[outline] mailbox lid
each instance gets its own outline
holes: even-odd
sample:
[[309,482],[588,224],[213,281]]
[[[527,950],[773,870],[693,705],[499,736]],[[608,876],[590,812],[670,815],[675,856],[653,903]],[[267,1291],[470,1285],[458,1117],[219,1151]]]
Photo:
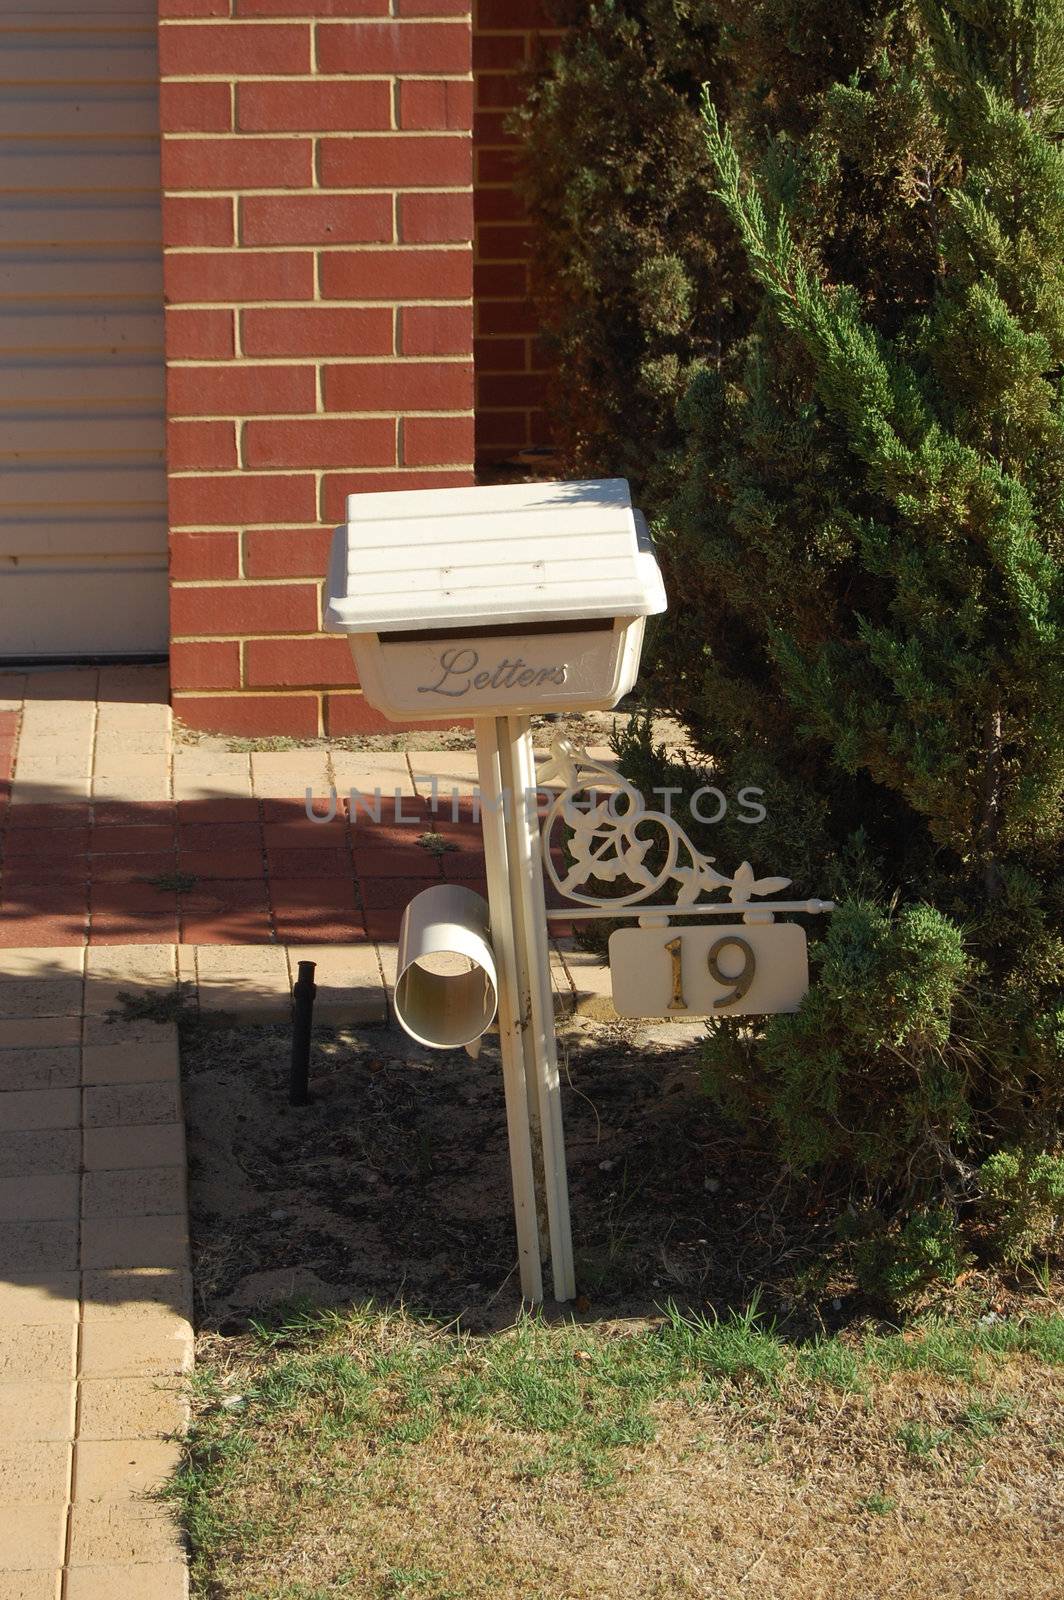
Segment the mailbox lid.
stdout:
[[331,631],[363,634],[415,630],[428,633],[463,627],[644,616],[665,610],[665,592],[644,518],[632,505],[626,479],[607,479],[352,495],[347,500],[348,522],[335,531],[327,586],[325,627]]

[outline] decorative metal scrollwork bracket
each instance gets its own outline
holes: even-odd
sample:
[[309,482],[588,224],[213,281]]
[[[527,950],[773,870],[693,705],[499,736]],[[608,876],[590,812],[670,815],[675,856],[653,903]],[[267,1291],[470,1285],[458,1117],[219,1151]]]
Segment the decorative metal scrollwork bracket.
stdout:
[[[640,791],[610,767],[590,757],[585,749],[562,737],[554,739],[548,761],[537,772],[537,783],[561,782],[563,788],[549,803],[541,828],[541,847],[546,878],[572,904],[548,909],[548,918],[571,920],[634,917],[644,926],[666,926],[670,916],[741,915],[745,923],[772,923],[776,912],[822,913],[835,909],[832,902],[815,899],[752,905],[753,897],[772,895],[790,886],[790,878],[776,876],[757,878],[749,862],[743,861],[730,877],[715,870],[714,859],[699,852],[679,823],[665,812],[648,808]],[[560,875],[552,848],[563,827],[571,863]],[[621,885],[617,895],[590,892],[585,886],[592,883]],[[665,856],[656,869],[646,861],[656,845],[664,843]],[[651,903],[671,885],[676,885],[675,897],[662,904]],[[727,899],[711,902],[701,897],[727,890]]]

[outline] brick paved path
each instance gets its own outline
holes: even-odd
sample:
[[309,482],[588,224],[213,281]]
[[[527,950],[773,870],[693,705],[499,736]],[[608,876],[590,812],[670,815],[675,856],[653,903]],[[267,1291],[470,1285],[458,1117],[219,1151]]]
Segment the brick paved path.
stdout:
[[[165,678],[160,669],[131,667],[0,675],[0,1600],[173,1600],[188,1593],[185,1559],[174,1520],[151,1492],[173,1472],[186,1411],[180,1388],[193,1354],[182,1120],[176,1026],[107,1020],[119,993],[170,993],[178,983],[191,1006],[249,1021],[286,1021],[297,960],[315,960],[320,1023],[385,1022],[401,908],[420,888],[449,877],[484,891],[480,829],[470,806],[476,763],[469,754],[350,753],[325,749],[243,754],[172,742]],[[563,1004],[601,1008],[607,981],[596,961],[569,948],[554,951],[556,989]],[[382,792],[381,820],[348,815],[346,799],[331,823],[310,823],[302,794],[309,785],[316,795]],[[445,800],[435,812],[430,805],[434,777]],[[431,851],[416,842],[426,831],[441,836]]]

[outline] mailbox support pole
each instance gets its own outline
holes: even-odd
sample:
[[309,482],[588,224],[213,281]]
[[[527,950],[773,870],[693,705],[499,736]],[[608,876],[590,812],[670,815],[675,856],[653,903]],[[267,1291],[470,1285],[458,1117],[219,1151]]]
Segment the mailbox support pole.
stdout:
[[549,1248],[555,1300],[568,1301],[576,1296],[547,927],[540,862],[534,760],[528,719],[502,717],[476,720],[479,777],[493,943],[500,969],[500,1034],[523,1295],[534,1302],[542,1299],[541,1250]]
[[550,961],[549,938],[543,886],[535,766],[529,718],[508,717],[509,774],[514,791],[510,810],[513,868],[517,884],[513,915],[523,922],[525,963],[530,1002],[524,1035],[526,1071],[536,1095],[554,1294],[558,1302],[575,1299],[575,1278]]
[[475,720],[482,830],[484,843],[492,940],[498,975],[498,1019],[522,1299],[537,1305],[543,1299],[540,1231],[522,1023],[525,995],[515,937],[508,862],[506,805],[496,718],[484,718]]

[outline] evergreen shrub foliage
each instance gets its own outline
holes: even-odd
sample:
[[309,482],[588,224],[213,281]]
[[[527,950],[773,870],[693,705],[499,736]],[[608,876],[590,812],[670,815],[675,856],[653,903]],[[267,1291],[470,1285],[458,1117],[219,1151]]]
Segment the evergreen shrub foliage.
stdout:
[[[720,859],[793,874],[797,895],[834,893],[841,907],[814,935],[812,990],[798,1015],[711,1026],[706,1085],[735,1119],[773,1142],[792,1169],[840,1181],[858,1274],[896,1300],[957,1271],[970,1252],[1017,1261],[1060,1246],[1064,1092],[1064,616],[1064,0],[925,0],[895,8],[837,5],[835,27],[779,0],[707,21],[703,152],[694,165],[714,271],[727,262],[723,292],[736,311],[717,349],[708,338],[712,284],[697,296],[684,335],[684,396],[649,427],[635,410],[600,427],[593,452],[571,451],[573,467],[623,471],[641,443],[654,457],[643,473],[670,590],[670,613],[656,643],[655,695],[684,721],[723,790],[762,784],[771,821],[740,839],[725,825],[712,839]],[[559,278],[554,320],[583,352],[598,263],[585,253],[582,300]],[[678,6],[638,7],[639,49],[661,72]],[[671,781],[643,723],[621,741],[628,770],[645,783]],[[540,208],[555,251],[571,263],[573,225]],[[584,193],[621,181],[608,150]],[[555,191],[563,191],[564,156],[556,153]],[[667,205],[655,226],[664,239],[673,215]],[[565,84],[558,64],[542,80]]]
[[525,151],[519,181],[537,224],[532,265],[547,356],[555,377],[551,401],[552,429],[570,472],[583,475],[624,474],[639,488],[666,464],[681,438],[675,410],[699,360],[720,361],[747,318],[735,300],[732,280],[745,275],[737,239],[713,193],[713,169],[697,113],[702,81],[710,74],[724,96],[717,9],[698,0],[557,0],[555,11],[569,30],[560,47],[530,80],[517,120]]

